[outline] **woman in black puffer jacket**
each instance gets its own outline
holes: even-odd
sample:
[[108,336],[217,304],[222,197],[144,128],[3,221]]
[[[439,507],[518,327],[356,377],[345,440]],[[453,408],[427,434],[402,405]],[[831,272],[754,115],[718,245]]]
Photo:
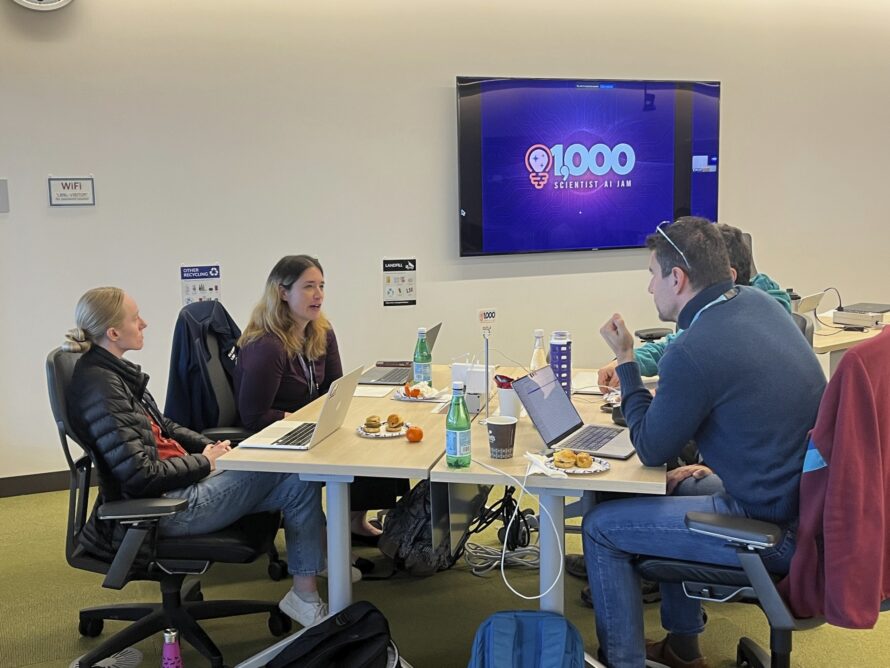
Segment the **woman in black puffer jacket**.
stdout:
[[[289,565],[294,585],[280,603],[281,610],[306,627],[327,616],[327,605],[319,599],[315,576],[326,567],[323,546],[324,524],[320,483],[300,481],[297,475],[240,471],[216,471],[216,459],[230,449],[229,441],[214,442],[164,417],[146,388],[149,377],[136,365],[122,358],[127,351],[142,349],[145,326],[134,300],[120,289],[111,287],[89,290],[79,301],[75,313],[77,328],[69,332],[64,346],[68,351],[85,352],[76,365],[67,396],[72,427],[95,456],[103,499],[170,497],[189,499],[188,509],[160,521],[159,533],[170,536],[202,534],[220,530],[242,517],[255,512],[277,510],[283,512]],[[101,521],[90,518],[102,534]]]

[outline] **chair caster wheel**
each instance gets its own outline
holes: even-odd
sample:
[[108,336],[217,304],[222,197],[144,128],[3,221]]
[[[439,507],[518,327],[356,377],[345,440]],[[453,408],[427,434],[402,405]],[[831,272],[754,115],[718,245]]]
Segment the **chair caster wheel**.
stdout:
[[81,618],[78,625],[79,634],[85,637],[97,637],[102,633],[104,626],[104,622],[102,619],[90,618]]
[[279,612],[271,612],[268,622],[268,627],[272,636],[279,637],[289,633],[292,627],[292,620],[286,614]]
[[281,560],[276,560],[274,561],[270,561],[268,567],[267,572],[271,580],[276,581],[276,582],[282,580],[287,574],[287,563]]

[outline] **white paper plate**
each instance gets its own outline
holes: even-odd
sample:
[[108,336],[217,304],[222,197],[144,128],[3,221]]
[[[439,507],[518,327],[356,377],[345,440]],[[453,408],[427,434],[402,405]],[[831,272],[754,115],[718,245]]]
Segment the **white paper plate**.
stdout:
[[604,472],[610,470],[610,463],[604,459],[593,457],[593,464],[588,468],[581,468],[575,467],[566,469],[557,467],[553,464],[553,456],[548,456],[545,464],[547,468],[569,474],[590,474]]
[[425,397],[407,397],[404,393],[403,388],[395,390],[392,395],[391,399],[399,401],[416,402],[441,403],[449,401],[450,397],[446,393],[443,397],[444,390],[439,391],[435,396],[423,398]]
[[405,436],[409,424],[405,423],[400,431],[396,432],[392,432],[386,431],[385,424],[381,426],[379,433],[365,432],[363,424],[356,428],[356,433],[360,436],[366,438],[396,438]]

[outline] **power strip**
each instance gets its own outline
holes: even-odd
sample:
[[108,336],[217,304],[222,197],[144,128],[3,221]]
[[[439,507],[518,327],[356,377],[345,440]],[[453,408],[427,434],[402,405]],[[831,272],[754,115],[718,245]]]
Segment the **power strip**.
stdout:
[[833,311],[833,323],[838,325],[867,328],[876,327],[882,324],[883,320],[882,314],[849,312],[848,311]]

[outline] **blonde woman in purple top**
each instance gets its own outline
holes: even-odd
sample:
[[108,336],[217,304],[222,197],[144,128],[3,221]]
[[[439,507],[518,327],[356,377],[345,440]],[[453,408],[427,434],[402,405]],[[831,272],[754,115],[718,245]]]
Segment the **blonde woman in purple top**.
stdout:
[[[332,327],[322,310],[325,294],[324,272],[318,260],[308,255],[290,255],[282,258],[273,268],[266,282],[263,296],[254,308],[250,320],[239,341],[240,352],[235,374],[235,385],[239,414],[247,429],[259,430],[301,408],[327,392],[332,382],[343,375],[337,340]],[[404,483],[390,480],[356,478],[351,487],[352,502],[351,528],[354,538],[372,543],[380,533],[380,529],[367,523],[365,510],[372,508],[390,508]]]

